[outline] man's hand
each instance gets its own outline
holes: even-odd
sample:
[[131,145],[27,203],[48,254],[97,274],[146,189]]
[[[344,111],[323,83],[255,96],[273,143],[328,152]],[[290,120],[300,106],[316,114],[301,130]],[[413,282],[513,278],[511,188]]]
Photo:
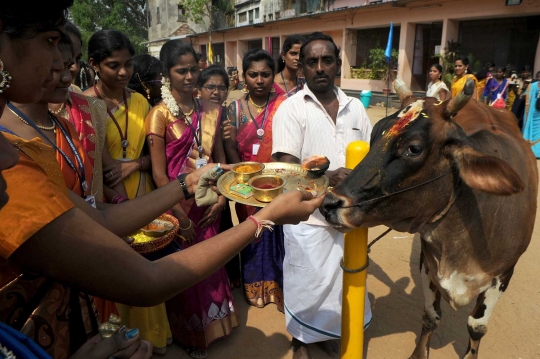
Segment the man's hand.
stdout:
[[123,329],[109,338],[102,339],[101,335],[97,335],[85,343],[70,359],[104,359],[112,357],[122,359],[146,359],[151,358],[153,346],[150,342],[140,340],[138,329]]
[[326,174],[329,178],[329,185],[333,187],[336,186],[348,176],[351,171],[350,169],[345,168],[341,167],[334,171],[327,171]]
[[305,191],[291,191],[277,197],[270,203],[260,211],[253,216],[260,220],[269,220],[277,224],[297,224],[308,219],[311,214],[321,205],[325,195],[323,195],[317,198],[314,198],[312,193]]

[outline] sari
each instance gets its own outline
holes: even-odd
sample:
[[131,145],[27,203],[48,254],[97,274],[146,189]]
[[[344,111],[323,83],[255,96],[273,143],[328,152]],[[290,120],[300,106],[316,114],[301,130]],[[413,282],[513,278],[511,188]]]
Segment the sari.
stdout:
[[[148,101],[139,93],[128,90],[128,97],[126,100],[128,103],[127,109],[129,117],[127,139],[129,143],[126,153],[126,159],[133,160],[138,159],[141,155],[145,144],[146,136],[144,125],[145,119],[150,109]],[[135,198],[151,191],[154,189],[151,176],[147,173],[143,171],[136,171],[123,181],[129,199]],[[112,118],[109,118],[106,127],[106,140],[109,151],[113,159],[123,160],[122,138],[118,129]],[[122,102],[111,111],[121,130],[125,132],[126,124],[126,106]]]
[[[174,339],[183,346],[189,348],[206,348],[214,341],[231,333],[233,328],[239,325],[226,271],[223,266],[210,276],[166,302],[168,316]],[[203,148],[202,157],[211,163],[217,133],[220,129],[221,119],[221,106],[205,101],[198,101],[198,111],[193,111],[190,118],[193,130],[183,118],[179,119],[173,116],[163,101],[151,109],[146,121],[146,131],[149,136],[158,136],[165,140],[167,172],[170,181],[175,181],[179,174],[193,172],[196,168],[196,161],[199,157],[199,150],[193,131],[202,133],[201,143]],[[195,228],[196,236],[192,246],[219,234],[220,220],[219,216],[211,225],[205,228],[198,227],[197,223],[204,217],[204,213],[208,207],[198,207],[193,199],[183,200],[180,204]],[[185,242],[181,246],[183,250],[191,246]]]
[[23,269],[8,261],[11,254],[43,227],[72,208],[74,204],[67,198],[67,188],[53,149],[38,139],[27,141],[15,135],[4,132],[5,137],[20,151],[19,163],[13,168],[2,172],[8,185],[7,192],[11,199],[0,213],[0,320],[31,338],[52,357],[56,359],[67,359],[89,339],[98,333],[98,323],[97,313],[92,297],[80,292],[76,289]]
[[[260,241],[253,242],[241,251],[241,264],[245,296],[250,305],[261,308],[270,303],[275,303],[279,311],[284,312],[283,289],[283,260],[285,255],[284,244],[283,226],[277,224],[272,231],[264,231]],[[268,105],[267,117],[263,128],[265,132],[257,155],[253,155],[252,149],[254,144],[259,144],[259,139],[256,134],[257,128],[253,122],[248,116],[243,108],[241,99],[234,102],[229,106],[228,114],[232,126],[237,126],[237,135],[238,151],[242,161],[253,161],[265,163],[272,162],[272,123],[273,117],[279,106],[288,97],[278,94]],[[236,208],[238,217],[240,222],[246,220],[248,216],[254,214],[257,208],[248,206],[237,204]],[[260,128],[263,124],[264,110],[254,119]]]
[[481,95],[478,91],[478,82],[475,76],[471,74],[465,74],[465,75],[458,79],[456,76],[453,78],[451,86],[451,98],[454,98],[461,93],[466,83],[469,79],[473,80],[477,89],[477,95],[476,99],[478,100],[479,99]]
[[540,158],[540,111],[536,107],[536,102],[538,101],[539,91],[539,82],[535,82],[530,85],[527,91],[527,102],[525,115],[525,119],[522,130],[525,141],[526,139],[530,144],[533,152],[536,158]]
[[293,96],[295,94],[303,88],[305,84],[305,78],[298,78],[298,82],[297,86],[292,88],[287,91],[281,88],[278,84],[274,82],[273,85],[274,90],[275,88],[275,93],[279,96],[283,96],[286,98]]
[[500,93],[502,98],[506,101],[508,97],[508,80],[504,77],[500,85],[495,78],[491,78],[487,83],[483,93],[484,98],[488,98],[488,103],[491,104],[497,99]]
[[428,88],[426,92],[426,97],[434,97],[440,100],[440,94],[441,90],[446,90],[444,91],[449,92],[447,87],[444,81],[439,81],[436,83],[431,82],[428,84]]

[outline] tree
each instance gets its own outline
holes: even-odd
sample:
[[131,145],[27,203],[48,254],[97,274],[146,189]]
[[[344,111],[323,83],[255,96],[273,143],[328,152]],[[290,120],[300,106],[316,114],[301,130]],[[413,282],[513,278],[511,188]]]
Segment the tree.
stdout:
[[134,45],[137,53],[146,52],[146,47],[140,43],[148,40],[148,28],[146,16],[147,10],[146,0],[77,0],[71,8],[71,16],[74,22],[81,30],[85,46],[83,46],[83,52],[86,56],[87,45],[88,41],[94,32],[103,29],[116,29],[128,36]]
[[215,26],[221,14],[222,15],[230,16],[230,15],[235,12],[230,0],[180,0],[179,3],[186,11],[186,17],[195,23],[207,27],[209,42],[212,43],[212,30],[216,30]]

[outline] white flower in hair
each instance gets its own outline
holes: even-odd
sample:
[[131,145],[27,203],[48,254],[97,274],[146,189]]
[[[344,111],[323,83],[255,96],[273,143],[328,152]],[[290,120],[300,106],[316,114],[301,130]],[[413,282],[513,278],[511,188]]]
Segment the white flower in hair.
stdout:
[[161,90],[162,98],[165,104],[169,110],[173,115],[173,116],[178,117],[180,113],[180,110],[178,105],[176,101],[172,95],[170,88],[170,83],[169,79],[165,78],[165,80],[162,85]]

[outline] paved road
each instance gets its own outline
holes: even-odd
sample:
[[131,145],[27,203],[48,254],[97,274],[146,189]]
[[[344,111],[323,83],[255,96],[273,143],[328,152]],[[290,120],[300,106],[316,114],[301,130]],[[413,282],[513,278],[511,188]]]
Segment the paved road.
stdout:
[[[419,243],[413,242],[411,234],[392,231],[372,249],[370,266],[368,270],[368,289],[374,315],[373,322],[365,333],[367,358],[380,359],[392,359],[407,358],[412,352],[421,327],[421,318],[423,310],[423,297],[418,269],[420,248]],[[540,312],[540,230],[535,228],[531,244],[516,267],[514,275],[507,291],[499,302],[489,323],[489,330],[480,347],[480,358],[500,359],[540,358],[540,325],[538,319]],[[289,347],[291,337],[286,331],[284,317],[273,304],[261,309],[247,306],[241,293],[238,288],[234,292],[241,326],[233,331],[232,336],[220,340],[210,346],[208,359],[276,359],[292,357]],[[466,325],[468,313],[472,310],[472,304],[455,312],[443,301],[443,317],[441,325],[433,335],[431,346],[431,357],[437,359],[450,359],[460,358],[466,350],[468,339]],[[173,344],[164,358],[189,358],[183,350]],[[373,107],[367,110],[373,124],[384,116],[386,109]],[[377,227],[368,231],[371,240],[384,231],[385,227]],[[313,359],[324,359],[328,358],[316,347],[312,347]]]

